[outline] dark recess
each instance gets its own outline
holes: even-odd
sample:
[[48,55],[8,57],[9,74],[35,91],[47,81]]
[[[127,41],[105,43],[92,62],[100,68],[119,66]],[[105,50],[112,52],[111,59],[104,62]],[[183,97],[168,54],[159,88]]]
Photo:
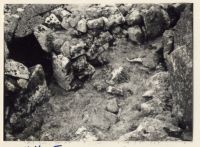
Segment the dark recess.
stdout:
[[8,44],[7,44],[9,51],[9,58],[11,58],[17,61],[22,63],[28,67],[31,67],[37,64],[41,64],[43,67],[46,77],[46,78],[48,84],[52,76],[52,65],[51,54],[44,51],[42,49],[40,45],[34,35],[35,34],[31,34],[27,36],[22,38],[15,38]]

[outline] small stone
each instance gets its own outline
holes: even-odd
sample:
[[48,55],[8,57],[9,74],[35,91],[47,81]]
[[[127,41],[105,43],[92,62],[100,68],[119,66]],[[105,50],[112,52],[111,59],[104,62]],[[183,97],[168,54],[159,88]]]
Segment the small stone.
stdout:
[[61,23],[58,18],[57,18],[55,14],[50,14],[50,16],[48,16],[45,20],[45,22],[49,27],[58,28],[60,27]]
[[7,93],[11,92],[14,93],[17,89],[15,84],[11,81],[6,78],[5,79],[5,91],[6,91],[5,95],[10,95]]
[[55,78],[57,82],[62,88],[66,90],[70,90],[70,85],[74,77],[72,72],[70,68],[70,60],[66,57],[65,57],[62,55],[57,55],[57,57],[54,53],[53,58],[53,73]]
[[117,100],[115,99],[110,99],[112,100],[108,100],[107,103],[106,110],[112,113],[117,113],[119,109],[117,102]]
[[140,107],[141,111],[145,114],[149,114],[152,110],[152,108],[149,104],[145,103],[142,103]]
[[153,98],[154,92],[154,90],[149,90],[145,92],[142,96],[144,98],[146,99],[144,100],[149,100]]
[[99,29],[103,28],[104,24],[103,18],[99,18],[97,19],[89,20],[87,21],[87,25],[89,29]]
[[101,32],[99,36],[98,40],[101,44],[102,45],[108,43],[109,43],[113,40],[113,36],[109,33],[111,32],[105,31],[107,32]]
[[71,27],[69,23],[69,21],[68,17],[64,17],[61,23],[61,25],[63,28],[67,30],[68,29]]
[[6,42],[4,40],[4,59],[6,60],[9,56],[9,50],[8,50]]
[[78,23],[77,26],[77,30],[83,33],[86,33],[87,31],[87,21],[85,19],[81,19]]
[[171,30],[166,30],[163,34],[163,46],[164,46],[163,50],[164,58],[166,59],[169,54],[174,50],[174,32]]
[[102,11],[101,7],[97,6],[93,6],[86,9],[86,15],[89,19],[93,19],[96,18],[101,17],[102,13]]
[[138,44],[142,44],[140,43],[144,42],[144,35],[142,31],[139,26],[136,26],[128,28],[127,32],[128,30],[128,33],[129,39],[134,42]]
[[66,57],[70,58],[70,42],[68,40],[64,42],[60,49],[60,52]]
[[109,28],[112,26],[115,26],[123,24],[125,22],[125,18],[124,17],[121,13],[116,13],[118,14],[111,15],[108,17],[108,21],[109,23],[105,26]]
[[99,47],[94,44],[92,44],[92,45],[89,49],[86,54],[89,60],[93,60],[97,58],[101,53],[105,51],[105,48],[103,47]]
[[19,16],[17,15],[11,15],[7,14],[9,15],[5,15],[4,26],[4,32],[5,40],[6,42],[10,42],[12,39],[18,24],[19,18]]
[[63,19],[65,17],[67,17],[71,15],[71,13],[70,12],[66,10],[61,7],[59,7],[51,11],[51,13],[55,14],[57,17]]
[[70,58],[73,59],[74,59],[80,56],[85,54],[85,49],[83,49],[87,46],[86,45],[83,41],[80,40],[76,43],[78,44],[74,44],[70,46]]
[[121,96],[125,96],[124,95],[123,89],[114,87],[113,86],[109,86],[106,90],[107,90],[107,92],[113,95]]
[[132,9],[130,13],[126,16],[126,20],[128,25],[141,25],[142,23],[142,17],[139,11],[140,10],[134,9]]
[[145,57],[143,59],[143,63],[142,61],[143,66],[149,68],[151,70],[155,70],[159,62],[159,57],[157,53],[155,52],[151,53],[150,53]]
[[39,25],[35,27],[34,30],[34,34],[40,45],[43,50],[47,52],[51,52],[50,48],[47,46],[47,35],[51,33],[52,32],[51,29],[50,29],[43,25]]
[[143,60],[142,58],[138,58],[130,59],[126,58],[128,59],[126,60],[132,63],[138,63],[142,64]]
[[5,63],[5,75],[9,75],[15,77],[25,79],[29,79],[30,71],[29,73],[28,68],[21,63],[15,61],[11,59],[7,59]]
[[125,67],[119,66],[121,67],[116,68],[111,72],[110,79],[106,81],[107,83],[113,85],[113,84],[126,82],[129,78],[128,74],[126,74],[126,72],[124,68]]
[[28,85],[28,80],[22,79],[18,79],[20,80],[17,80],[18,85],[23,89],[26,89]]
[[75,28],[77,25],[81,18],[80,14],[73,14],[68,18],[68,22],[71,27]]

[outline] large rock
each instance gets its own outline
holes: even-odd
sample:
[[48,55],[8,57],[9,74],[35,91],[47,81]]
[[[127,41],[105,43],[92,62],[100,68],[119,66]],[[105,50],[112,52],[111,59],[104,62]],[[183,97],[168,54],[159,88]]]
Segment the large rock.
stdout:
[[177,48],[170,54],[170,55],[168,59],[168,66],[170,74],[170,81],[172,88],[172,94],[174,102],[173,105],[173,111],[176,116],[181,122],[183,124],[185,123],[190,130],[192,129],[192,124],[193,116],[192,118],[193,111],[193,107],[192,109],[193,103],[193,64],[192,59],[188,54],[188,48],[185,46],[181,46]]
[[60,86],[64,89],[66,90],[70,90],[71,88],[71,86],[70,85],[73,79],[73,77],[74,77],[72,72],[70,68],[71,68],[70,65],[70,60],[66,57],[64,57],[64,56],[60,54],[61,55],[55,55],[54,53],[53,58],[53,74],[59,86]]
[[146,31],[146,35],[148,39],[151,39],[156,37],[160,35],[164,32],[164,30],[168,28],[170,23],[169,18],[169,17],[166,11],[157,6],[153,6],[148,10],[143,12],[142,16],[143,16],[144,23]]
[[47,40],[46,38],[47,42],[47,46],[48,50],[51,50],[58,54],[61,53],[61,48],[65,41],[67,40],[71,40],[71,36],[66,33],[68,32],[64,31],[54,31],[56,32],[52,32],[47,35]]
[[29,79],[30,72],[29,72],[28,68],[21,63],[18,62],[11,59],[7,59],[5,63],[5,75],[8,75],[14,77],[25,79]]
[[22,15],[21,14],[21,19],[19,20],[18,25],[15,32],[15,37],[24,37],[31,34],[33,32],[33,28],[38,25],[43,23],[44,22],[44,18],[40,16],[40,15],[45,13],[59,6],[60,5],[42,5],[34,4],[30,4],[26,6]]
[[193,38],[192,40],[193,32],[193,14],[192,5],[188,4],[185,9],[181,14],[181,16],[177,24],[174,28],[174,46],[175,48],[173,52],[168,56],[167,61],[167,66],[169,70],[170,76],[170,83],[172,88],[173,106],[173,112],[177,119],[178,118],[180,122],[179,122],[185,130],[187,133],[187,131],[191,133],[188,134],[191,134],[190,138],[192,138],[192,134],[193,114]]

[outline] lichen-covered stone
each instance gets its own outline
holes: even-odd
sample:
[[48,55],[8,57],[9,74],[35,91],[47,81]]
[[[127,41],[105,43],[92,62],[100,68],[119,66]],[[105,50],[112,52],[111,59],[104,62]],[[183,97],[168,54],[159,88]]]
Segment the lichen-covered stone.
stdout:
[[61,26],[61,22],[59,20],[56,16],[57,15],[51,14],[45,19],[45,24],[50,27],[55,28],[59,28]]
[[5,75],[9,75],[15,77],[25,79],[29,79],[30,72],[29,72],[28,68],[21,63],[18,62],[11,59],[7,59],[5,63]]

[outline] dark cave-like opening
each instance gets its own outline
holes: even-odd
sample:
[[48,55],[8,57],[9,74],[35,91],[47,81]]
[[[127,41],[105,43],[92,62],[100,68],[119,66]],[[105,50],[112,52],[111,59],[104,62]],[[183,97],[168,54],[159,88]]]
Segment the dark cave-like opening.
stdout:
[[9,51],[9,58],[10,58],[22,63],[28,67],[29,67],[33,66],[37,64],[41,64],[43,67],[47,81],[48,84],[52,76],[53,71],[52,69],[52,65],[51,54],[44,51],[41,47],[34,35],[35,34],[31,34],[22,38],[14,38],[11,42],[7,44]]

